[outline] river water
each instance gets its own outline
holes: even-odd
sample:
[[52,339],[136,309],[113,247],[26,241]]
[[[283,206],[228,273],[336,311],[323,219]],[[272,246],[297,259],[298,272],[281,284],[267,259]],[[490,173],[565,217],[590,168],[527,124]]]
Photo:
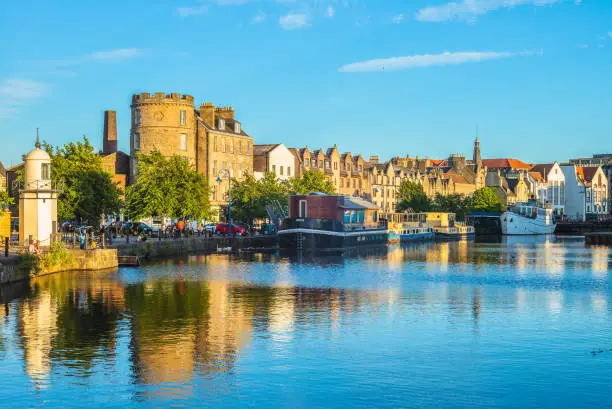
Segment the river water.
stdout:
[[611,250],[605,247],[585,247],[581,239],[528,238],[491,243],[434,243],[390,248],[385,252],[354,256],[293,259],[272,255],[233,257],[226,255],[196,256],[106,273],[59,274],[40,278],[28,286],[4,288],[0,320],[0,407],[76,407],[133,408],[166,407],[413,408],[507,408],[612,407],[612,316],[609,280]]

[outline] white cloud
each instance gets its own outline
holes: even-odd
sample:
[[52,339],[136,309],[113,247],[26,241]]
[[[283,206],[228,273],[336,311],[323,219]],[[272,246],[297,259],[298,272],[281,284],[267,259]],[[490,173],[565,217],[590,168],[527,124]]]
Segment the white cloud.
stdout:
[[363,72],[386,71],[394,71],[414,68],[435,66],[454,65],[472,62],[476,62],[520,56],[541,55],[543,52],[526,51],[521,52],[446,52],[439,54],[430,54],[385,58],[353,63],[342,66],[339,70],[341,72]]
[[255,24],[263,22],[266,18],[266,14],[262,11],[258,11],[258,12],[253,18],[251,22],[253,24]]
[[309,19],[307,15],[302,13],[290,13],[279,18],[279,23],[283,29],[287,30],[291,30],[303,28],[309,25]]
[[90,58],[96,61],[112,61],[123,60],[137,57],[142,56],[145,52],[145,50],[136,48],[124,48],[122,49],[118,49],[106,51],[102,51],[94,52],[90,54]]
[[404,19],[405,18],[403,13],[401,13],[394,16],[392,20],[393,24],[400,24]]
[[14,116],[18,113],[19,107],[29,102],[42,97],[48,93],[49,85],[40,82],[19,78],[9,78],[0,81],[0,118],[6,118]]
[[203,6],[195,7],[179,7],[177,10],[178,15],[182,17],[187,17],[199,15],[207,12],[209,8],[205,5],[201,5]]
[[333,7],[332,6],[328,6],[326,13],[327,17],[329,18],[333,18],[335,14],[335,11]]
[[451,2],[438,6],[434,6],[423,8],[417,11],[416,15],[416,19],[423,22],[438,22],[450,20],[459,20],[472,21],[479,16],[501,8],[510,8],[521,5],[529,5],[542,6],[555,4],[563,0],[462,0],[455,2]]

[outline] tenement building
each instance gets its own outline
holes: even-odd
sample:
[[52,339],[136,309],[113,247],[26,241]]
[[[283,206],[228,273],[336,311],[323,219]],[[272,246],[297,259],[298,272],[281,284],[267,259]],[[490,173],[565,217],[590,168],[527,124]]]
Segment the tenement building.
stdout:
[[193,96],[175,93],[167,94],[159,92],[154,94],[144,93],[133,95],[131,109],[132,114],[130,140],[132,178],[136,179],[138,171],[138,153],[150,153],[156,150],[165,156],[178,155],[188,160],[201,174],[205,175],[211,187],[211,204],[213,208],[223,206],[227,201],[228,181],[226,177],[217,182],[222,170],[227,170],[235,178],[240,178],[247,172],[252,174],[253,158],[253,139],[243,130],[240,122],[235,119],[234,109],[230,107],[215,107],[211,102],[203,103],[196,109]]

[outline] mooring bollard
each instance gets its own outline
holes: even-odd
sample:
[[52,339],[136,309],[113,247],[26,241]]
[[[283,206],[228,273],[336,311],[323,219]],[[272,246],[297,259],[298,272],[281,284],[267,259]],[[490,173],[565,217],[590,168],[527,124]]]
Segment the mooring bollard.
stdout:
[[5,237],[5,253],[5,257],[8,257],[9,255],[9,238],[7,237]]

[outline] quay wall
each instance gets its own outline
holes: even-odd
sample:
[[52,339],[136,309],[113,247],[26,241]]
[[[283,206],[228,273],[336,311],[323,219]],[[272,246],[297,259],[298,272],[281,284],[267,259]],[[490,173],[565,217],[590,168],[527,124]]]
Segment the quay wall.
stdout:
[[6,258],[0,258],[0,285],[10,283],[29,280],[38,276],[70,271],[90,271],[114,269],[118,268],[118,258],[116,249],[107,249],[85,250],[67,249],[65,258],[60,262],[48,265],[44,262],[28,255],[24,256],[17,255]]
[[150,258],[157,258],[177,256],[195,253],[204,254],[217,252],[217,248],[226,248],[231,247],[232,252],[258,250],[273,250],[277,249],[277,236],[256,236],[252,237],[238,237],[234,238],[220,237],[189,237],[173,239],[164,239],[160,240],[152,238],[144,242],[138,242],[132,239],[130,242],[120,241],[115,241],[111,247],[117,249],[119,256],[137,256],[145,259]]
[[589,233],[585,234],[585,243],[588,245],[601,245],[612,246],[612,232],[608,232],[604,233]]

